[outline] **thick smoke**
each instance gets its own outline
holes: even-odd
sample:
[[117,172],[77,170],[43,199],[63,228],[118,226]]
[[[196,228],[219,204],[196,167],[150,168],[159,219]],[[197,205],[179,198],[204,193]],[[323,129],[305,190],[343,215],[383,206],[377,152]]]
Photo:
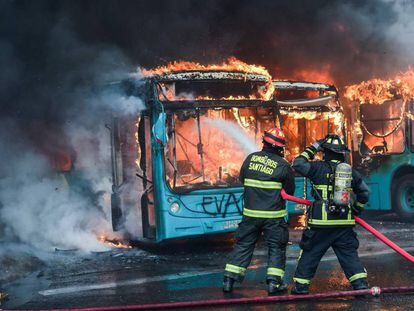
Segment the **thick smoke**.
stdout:
[[[6,47],[1,62],[7,70],[2,75],[1,92],[7,94],[10,102],[4,102],[2,106],[5,112],[1,119],[2,129],[0,140],[2,158],[0,186],[0,217],[3,229],[1,240],[17,240],[42,249],[61,248],[74,248],[82,250],[101,250],[106,247],[97,240],[98,235],[110,233],[110,195],[111,191],[110,136],[105,124],[110,124],[111,115],[136,115],[143,107],[142,100],[133,97],[127,98],[108,84],[128,77],[131,68],[120,50],[111,46],[84,43],[73,31],[71,23],[62,19],[47,33],[48,59],[39,73],[25,72],[22,67],[29,68],[35,64],[23,64],[17,60],[17,53],[8,43],[1,43]],[[65,157],[71,159],[72,170],[64,174],[52,164]],[[25,74],[41,81],[29,81]],[[17,66],[10,69],[9,64]],[[9,94],[16,90],[15,96]]]
[[411,1],[396,1],[392,3],[393,5],[393,10],[397,16],[395,21],[386,31],[387,36],[392,39],[395,43],[399,51],[399,54],[395,56],[395,61],[398,63],[413,65],[414,53],[414,22],[413,18],[414,14],[414,3]]
[[[376,76],[382,77],[389,76],[412,64],[414,41],[413,4],[408,1],[335,1],[327,0],[307,1],[225,0],[205,1],[183,0],[143,1],[50,0],[28,1],[0,1],[0,81],[1,115],[0,150],[2,154],[0,196],[0,214],[3,224],[3,236],[12,237],[42,247],[59,246],[89,249],[98,247],[94,238],[97,228],[106,230],[108,226],[108,195],[111,186],[110,171],[109,134],[105,127],[111,114],[132,115],[142,109],[142,103],[135,98],[126,98],[106,87],[109,83],[123,79],[137,66],[151,67],[178,59],[192,60],[205,63],[220,61],[230,56],[234,56],[246,62],[265,65],[276,78],[309,79],[334,81],[340,87]],[[69,154],[74,160],[75,169],[72,178],[63,180],[61,174],[52,169],[53,157],[61,153]],[[134,228],[135,221],[127,226]]]

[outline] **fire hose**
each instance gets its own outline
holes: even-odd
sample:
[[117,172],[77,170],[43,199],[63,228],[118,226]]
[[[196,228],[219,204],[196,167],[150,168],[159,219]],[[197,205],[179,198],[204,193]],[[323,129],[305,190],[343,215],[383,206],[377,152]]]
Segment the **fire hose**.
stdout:
[[197,307],[213,307],[231,305],[267,303],[298,301],[321,299],[329,299],[346,297],[371,295],[375,297],[385,293],[407,293],[414,292],[414,286],[408,286],[406,287],[393,287],[385,288],[373,287],[370,289],[320,293],[304,295],[292,295],[272,296],[258,297],[236,298],[230,298],[214,299],[194,301],[174,302],[159,303],[136,305],[111,306],[79,308],[73,308],[70,310],[79,311],[105,311],[128,310],[161,310],[185,308],[190,309]]
[[[414,256],[410,254],[389,239],[381,233],[359,217],[354,215],[355,222],[362,226],[366,230],[375,236],[375,237],[398,253],[410,262],[414,263]],[[305,199],[296,197],[288,194],[282,188],[281,195],[285,201],[287,200],[301,204],[308,205],[308,206],[312,204],[312,201]]]
[[[292,295],[270,296],[257,297],[237,298],[230,298],[214,299],[191,301],[155,303],[135,305],[108,306],[96,307],[74,308],[71,310],[84,311],[104,311],[127,310],[160,310],[202,307],[211,307],[231,305],[272,303],[281,302],[339,298],[357,296],[364,296],[371,295],[377,298],[380,294],[393,293],[414,293],[414,286],[407,286],[405,287],[391,287],[385,288],[373,287],[370,289],[320,293],[304,295]],[[401,248],[360,218],[355,216],[355,221],[380,240],[411,262],[414,262],[414,257]],[[311,205],[312,201],[289,195],[282,189],[281,196],[286,200],[306,205]]]

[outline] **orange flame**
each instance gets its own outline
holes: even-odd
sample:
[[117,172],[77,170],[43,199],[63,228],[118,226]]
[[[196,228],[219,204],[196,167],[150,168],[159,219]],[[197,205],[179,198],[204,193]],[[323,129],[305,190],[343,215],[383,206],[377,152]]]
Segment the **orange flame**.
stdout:
[[[300,215],[298,217],[298,226],[295,226],[294,229],[297,230],[302,230],[306,228],[307,226],[307,217],[305,213]],[[305,212],[305,208],[304,211]]]
[[104,235],[102,235],[98,237],[98,240],[102,243],[103,243],[112,248],[126,248],[124,249],[132,248],[132,247],[119,239],[115,238],[110,238]]
[[164,66],[157,67],[157,68],[148,70],[143,68],[142,73],[145,76],[160,75],[173,72],[190,71],[219,71],[238,72],[255,74],[259,74],[267,77],[271,80],[271,76],[266,68],[260,65],[248,64],[234,57],[229,57],[227,60],[219,64],[202,65],[202,64],[196,62],[184,61],[177,61],[171,62]]
[[142,75],[145,76],[161,75],[169,73],[180,72],[202,72],[213,71],[232,72],[262,75],[266,80],[263,88],[259,88],[256,94],[252,94],[248,96],[233,96],[218,98],[214,98],[203,96],[194,97],[192,94],[175,94],[173,90],[166,88],[162,89],[162,97],[172,101],[175,100],[244,100],[248,99],[252,100],[256,99],[261,100],[269,100],[273,97],[274,89],[271,76],[265,67],[259,65],[249,64],[239,60],[234,57],[230,57],[225,61],[219,64],[203,65],[199,63],[186,61],[175,61],[163,66],[148,70],[146,69],[142,69]]
[[405,72],[397,74],[394,78],[388,80],[384,80],[376,78],[366,81],[364,81],[359,84],[348,86],[344,95],[348,99],[352,101],[356,101],[362,104],[381,104],[389,100],[400,98],[408,100],[414,97],[414,72],[411,68]]

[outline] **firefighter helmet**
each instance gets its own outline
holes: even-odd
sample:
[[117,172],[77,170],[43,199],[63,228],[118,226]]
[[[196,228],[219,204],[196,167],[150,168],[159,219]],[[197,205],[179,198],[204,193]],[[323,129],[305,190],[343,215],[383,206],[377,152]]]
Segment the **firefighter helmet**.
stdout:
[[285,147],[286,143],[285,135],[281,129],[277,127],[275,127],[264,131],[263,140],[263,142],[265,142],[269,144],[273,147]]
[[338,153],[343,154],[349,152],[349,150],[347,146],[343,140],[337,135],[335,134],[328,134],[326,137],[322,147],[327,150],[329,150],[335,153]]

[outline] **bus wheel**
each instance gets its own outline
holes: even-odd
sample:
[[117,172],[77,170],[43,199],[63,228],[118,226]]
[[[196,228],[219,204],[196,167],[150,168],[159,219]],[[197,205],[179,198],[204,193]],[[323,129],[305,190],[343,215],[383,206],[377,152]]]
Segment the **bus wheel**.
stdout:
[[395,186],[393,187],[394,209],[400,217],[401,220],[406,221],[414,221],[414,174],[409,174],[400,178],[395,182]]

